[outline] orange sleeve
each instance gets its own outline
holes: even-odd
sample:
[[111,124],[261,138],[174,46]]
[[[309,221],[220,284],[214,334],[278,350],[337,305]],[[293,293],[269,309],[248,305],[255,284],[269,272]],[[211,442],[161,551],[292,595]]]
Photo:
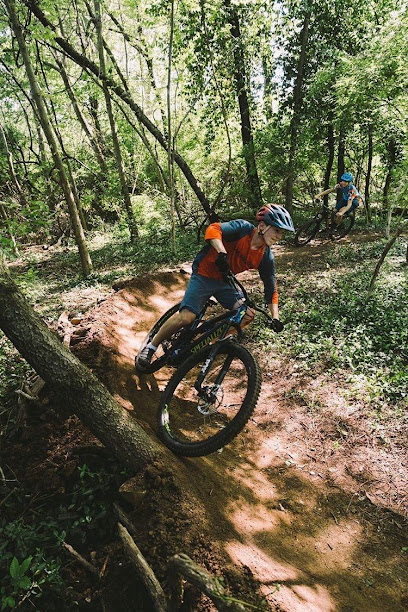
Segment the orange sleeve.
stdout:
[[208,226],[205,233],[205,240],[220,239],[222,239],[222,235],[221,226],[219,222],[217,222]]
[[279,299],[278,292],[279,291],[275,290],[272,296],[272,304],[277,304],[279,303]]

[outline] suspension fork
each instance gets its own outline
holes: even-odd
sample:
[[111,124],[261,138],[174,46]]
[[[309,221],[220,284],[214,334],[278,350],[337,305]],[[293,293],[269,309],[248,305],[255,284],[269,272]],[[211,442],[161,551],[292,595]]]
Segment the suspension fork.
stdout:
[[[205,361],[201,370],[194,384],[194,387],[200,395],[207,390],[202,388],[202,384],[213,362],[221,347],[222,340],[217,342],[210,352],[209,355]],[[219,386],[221,385],[232,362],[233,356],[227,355],[224,363],[213,385]]]

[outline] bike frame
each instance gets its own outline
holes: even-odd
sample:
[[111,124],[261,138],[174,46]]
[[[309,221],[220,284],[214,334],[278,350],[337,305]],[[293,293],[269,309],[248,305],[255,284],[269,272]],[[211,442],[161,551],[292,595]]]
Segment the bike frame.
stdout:
[[[210,306],[214,305],[212,298],[207,302],[197,318],[191,325],[174,343],[169,350],[170,354],[167,360],[168,365],[178,365],[191,355],[214,342],[214,346],[210,352],[193,386],[201,398],[211,402],[216,401],[216,394],[213,390],[220,386],[232,362],[232,357],[227,357],[215,381],[211,386],[211,390],[201,385],[223,343],[233,337],[228,333],[232,326],[237,330],[237,341],[241,340],[243,334],[240,324],[249,307],[261,313],[268,318],[272,318],[269,312],[257,306],[250,300],[244,287],[232,274],[229,280],[232,286],[242,292],[245,302],[236,310],[227,312],[203,322],[203,317]],[[196,340],[192,341],[196,335]]]

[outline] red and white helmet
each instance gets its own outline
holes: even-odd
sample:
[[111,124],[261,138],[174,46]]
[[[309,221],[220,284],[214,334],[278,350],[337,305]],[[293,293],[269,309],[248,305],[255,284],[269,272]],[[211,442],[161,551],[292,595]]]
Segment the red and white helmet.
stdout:
[[293,231],[294,233],[295,229],[291,217],[288,211],[282,206],[274,204],[269,204],[261,207],[256,214],[256,219],[259,221],[263,221],[267,224],[284,230]]

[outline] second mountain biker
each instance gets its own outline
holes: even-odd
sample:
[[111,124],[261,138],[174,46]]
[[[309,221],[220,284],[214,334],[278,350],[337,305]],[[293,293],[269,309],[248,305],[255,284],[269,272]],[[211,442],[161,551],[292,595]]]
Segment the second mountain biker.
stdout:
[[341,190],[343,195],[335,207],[336,213],[336,218],[337,222],[341,221],[342,217],[347,213],[355,210],[362,200],[361,195],[353,184],[353,175],[348,172],[342,175],[339,183],[335,185],[335,186],[324,191],[315,196],[316,201],[323,196],[333,192]]
[[[178,312],[168,319],[152,340],[140,353],[137,360],[137,365],[142,368],[149,364],[159,345],[177,331],[193,322],[207,300],[213,295],[222,306],[228,309],[238,309],[244,296],[229,283],[228,276],[231,272],[235,274],[250,269],[257,269],[264,284],[265,299],[273,319],[279,320],[278,295],[275,273],[274,258],[271,248],[282,236],[284,230],[295,232],[292,220],[287,210],[281,206],[270,204],[259,209],[256,215],[257,227],[246,221],[241,219],[223,223],[213,223],[206,229],[205,238],[207,243],[194,259],[191,278]],[[246,325],[253,319],[253,312],[248,310],[242,324]]]

